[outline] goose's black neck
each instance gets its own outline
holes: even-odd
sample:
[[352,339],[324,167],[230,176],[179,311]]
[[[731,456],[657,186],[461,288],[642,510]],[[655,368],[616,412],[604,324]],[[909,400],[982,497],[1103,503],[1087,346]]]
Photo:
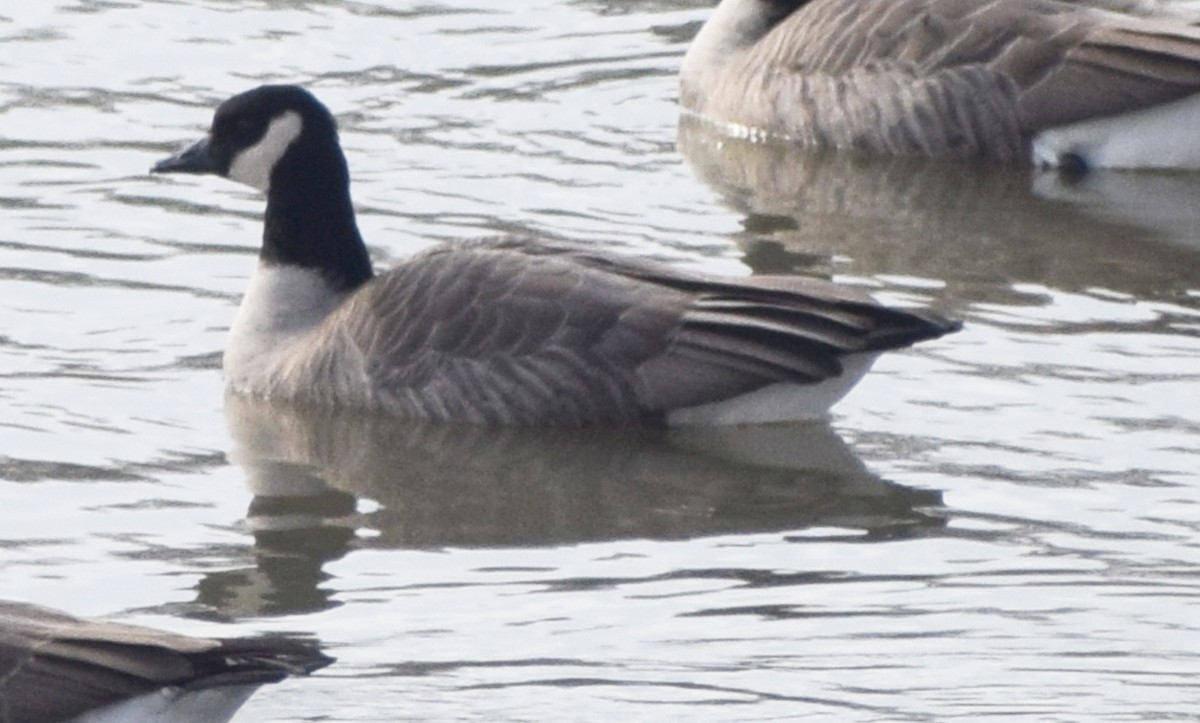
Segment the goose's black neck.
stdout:
[[329,139],[306,128],[272,170],[264,222],[264,233],[260,259],[265,263],[294,265],[319,271],[334,290],[351,291],[372,278],[373,272],[367,249],[357,228],[349,190],[349,176],[346,162],[336,139],[336,130]]

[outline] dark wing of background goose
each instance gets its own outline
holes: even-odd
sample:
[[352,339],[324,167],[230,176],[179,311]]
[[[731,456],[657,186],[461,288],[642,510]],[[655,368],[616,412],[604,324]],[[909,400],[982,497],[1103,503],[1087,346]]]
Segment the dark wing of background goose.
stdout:
[[[154,693],[152,704],[170,710],[176,706],[189,712],[160,720],[226,721],[258,687],[298,674],[307,674],[333,662],[309,643],[278,638],[206,639],[176,635],[146,628],[77,618],[54,610],[18,602],[0,601],[0,723],[47,723],[70,720],[86,713],[94,714]],[[144,720],[148,713],[131,710],[110,720]],[[202,708],[196,710],[197,695],[205,698]],[[87,720],[104,721],[104,716]]]

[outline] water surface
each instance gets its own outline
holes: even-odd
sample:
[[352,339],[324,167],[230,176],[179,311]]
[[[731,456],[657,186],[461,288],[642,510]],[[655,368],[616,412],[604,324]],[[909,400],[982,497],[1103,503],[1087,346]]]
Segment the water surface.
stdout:
[[[1200,180],[1191,175],[1106,174],[1075,183],[1029,172],[930,162],[856,159],[742,144],[678,119],[674,73],[710,2],[357,3],[215,1],[27,3],[0,12],[0,421],[0,586],[4,596],[201,635],[291,632],[318,637],[340,661],[317,676],[261,691],[238,721],[549,720],[766,720],[909,721],[1022,716],[1042,720],[1147,720],[1194,717],[1200,700],[1200,222]],[[225,333],[254,262],[262,201],[254,191],[216,179],[149,177],[149,165],[204,130],[217,101],[262,82],[300,82],[312,88],[339,117],[364,234],[382,267],[438,240],[502,232],[551,233],[714,272],[807,272],[861,285],[891,303],[933,306],[966,319],[963,333],[886,357],[825,424],[716,432],[491,432],[347,417],[325,418],[224,400],[218,363]]]

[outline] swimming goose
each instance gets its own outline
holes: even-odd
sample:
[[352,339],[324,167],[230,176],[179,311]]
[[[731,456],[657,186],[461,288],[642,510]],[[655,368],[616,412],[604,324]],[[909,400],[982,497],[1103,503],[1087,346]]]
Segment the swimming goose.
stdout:
[[575,425],[655,420],[671,423],[746,423],[819,417],[861,377],[879,353],[952,332],[959,325],[931,313],[887,308],[863,294],[825,282],[792,277],[714,278],[558,241],[511,238],[475,240],[435,248],[375,277],[351,207],[347,166],[331,113],[308,92],[296,86],[263,86],[228,99],[217,108],[207,137],[156,165],[154,172],[212,173],[262,189],[267,197],[260,261],[234,321],[223,360],[232,390],[307,404],[365,408],[405,417],[502,425]]
[[333,662],[310,644],[277,638],[207,639],[182,636],[136,626],[80,619],[51,609],[18,602],[0,601],[0,723],[53,723],[61,720],[76,723],[219,723],[229,720],[258,687],[298,674],[307,674]]
[[681,70],[681,105],[689,111],[752,136],[777,136],[810,145],[882,153],[989,158],[1005,162],[1081,170],[1098,167],[1200,169],[1200,30],[1173,13],[1200,17],[1195,7],[1130,5],[1133,12],[1115,12],[1096,5],[1120,5],[1109,0],[722,0],[688,49]]

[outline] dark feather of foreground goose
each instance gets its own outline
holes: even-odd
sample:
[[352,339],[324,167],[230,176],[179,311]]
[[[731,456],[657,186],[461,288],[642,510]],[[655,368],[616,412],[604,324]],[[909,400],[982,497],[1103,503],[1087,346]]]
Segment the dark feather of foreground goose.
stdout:
[[1189,23],[1200,18],[1196,4],[1088,0],[723,0],[690,46],[681,71],[681,104],[689,111],[750,133],[783,137],[811,145],[883,153],[986,157],[1007,162],[1082,169],[1094,167],[1200,168],[1200,29]]
[[142,627],[76,618],[57,611],[20,602],[0,601],[0,723],[196,723],[219,723],[230,720],[238,708],[262,685],[278,682],[292,675],[305,675],[334,662],[309,643],[279,638],[207,639],[182,636]]
[[859,379],[879,353],[952,332],[960,325],[931,313],[887,308],[856,291],[799,277],[714,278],[558,241],[504,238],[442,245],[375,277],[352,210],[347,167],[331,113],[308,92],[296,86],[262,86],[221,103],[207,137],[152,169],[157,172],[212,173],[258,187],[268,195],[260,262],[233,325],[223,364],[233,390],[313,404],[366,408],[410,418],[509,425],[574,425],[656,420],[672,423],[748,423],[820,417]]

